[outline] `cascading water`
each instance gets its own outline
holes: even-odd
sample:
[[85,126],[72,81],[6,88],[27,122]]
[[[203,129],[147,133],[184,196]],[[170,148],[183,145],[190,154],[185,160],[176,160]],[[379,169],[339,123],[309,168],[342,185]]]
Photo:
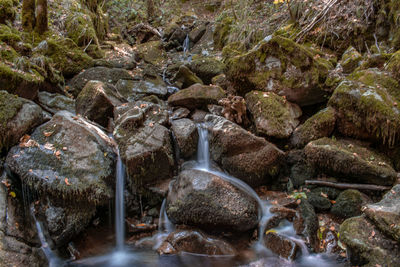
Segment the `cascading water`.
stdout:
[[185,61],[186,59],[190,60],[190,57],[188,57],[188,53],[190,49],[190,42],[189,35],[187,34],[182,46],[183,46],[184,57]]
[[115,218],[116,242],[116,251],[123,251],[125,246],[125,224],[124,222],[125,218],[124,195],[125,171],[125,169],[120,156],[119,151],[117,151],[117,157],[118,155],[116,170],[116,182],[115,211],[116,209]]

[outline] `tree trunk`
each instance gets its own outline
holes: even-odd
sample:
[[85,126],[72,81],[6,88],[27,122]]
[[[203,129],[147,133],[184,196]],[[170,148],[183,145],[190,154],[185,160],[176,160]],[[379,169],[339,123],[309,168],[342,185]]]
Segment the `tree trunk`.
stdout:
[[35,0],[23,0],[22,9],[22,25],[24,30],[28,32],[32,31],[34,29],[35,25]]
[[47,5],[47,0],[38,0],[37,3],[37,8],[36,15],[37,13],[36,24],[36,31],[40,34],[42,34],[48,30],[48,24]]
[[155,13],[155,9],[153,0],[147,0],[147,17],[148,21],[152,21],[154,18]]

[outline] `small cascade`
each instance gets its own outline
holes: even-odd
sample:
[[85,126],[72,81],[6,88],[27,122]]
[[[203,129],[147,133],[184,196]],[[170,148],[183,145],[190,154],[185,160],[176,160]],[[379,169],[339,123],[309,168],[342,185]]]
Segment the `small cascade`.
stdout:
[[190,50],[190,42],[189,35],[187,34],[182,46],[183,46],[184,58],[184,60],[188,59],[189,62],[190,60],[190,56],[189,58],[188,53]]
[[202,124],[197,124],[198,134],[199,135],[198,144],[197,154],[198,168],[208,170],[206,171],[210,170],[210,158],[209,149],[208,132],[207,128]]
[[115,208],[115,219],[116,241],[116,251],[123,251],[125,246],[125,218],[124,195],[125,171],[125,169],[120,156],[119,151],[117,151],[117,157],[118,155],[116,170],[116,185]]
[[168,234],[174,231],[174,225],[169,219],[166,212],[166,199],[164,199],[160,210],[159,221],[159,233],[166,233]]

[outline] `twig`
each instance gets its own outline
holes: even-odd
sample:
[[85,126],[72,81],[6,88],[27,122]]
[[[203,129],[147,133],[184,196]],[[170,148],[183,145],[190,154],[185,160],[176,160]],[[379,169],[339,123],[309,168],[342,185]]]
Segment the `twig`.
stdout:
[[378,50],[379,54],[381,54],[381,52],[380,47],[379,47],[377,38],[375,32],[373,35],[375,40],[375,44]]
[[337,183],[325,181],[315,180],[306,180],[305,183],[307,185],[316,185],[332,187],[340,189],[350,189],[367,190],[382,191],[389,190],[392,188],[388,186],[383,186],[368,184],[359,184],[341,183]]
[[89,42],[87,46],[85,47],[83,51],[86,52],[87,48],[89,47],[93,40],[93,37]]

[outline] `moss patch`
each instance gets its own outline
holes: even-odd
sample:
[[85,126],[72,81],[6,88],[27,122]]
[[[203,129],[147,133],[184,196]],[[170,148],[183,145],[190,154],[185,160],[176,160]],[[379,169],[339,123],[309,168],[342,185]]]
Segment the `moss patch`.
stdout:
[[7,144],[5,144],[5,139],[7,128],[6,126],[9,121],[16,115],[21,108],[23,104],[23,101],[17,96],[10,94],[5,91],[0,91],[0,151],[1,151],[3,147],[7,146]]
[[16,16],[16,11],[14,7],[13,0],[0,0],[0,23],[6,23],[6,21],[13,22]]

